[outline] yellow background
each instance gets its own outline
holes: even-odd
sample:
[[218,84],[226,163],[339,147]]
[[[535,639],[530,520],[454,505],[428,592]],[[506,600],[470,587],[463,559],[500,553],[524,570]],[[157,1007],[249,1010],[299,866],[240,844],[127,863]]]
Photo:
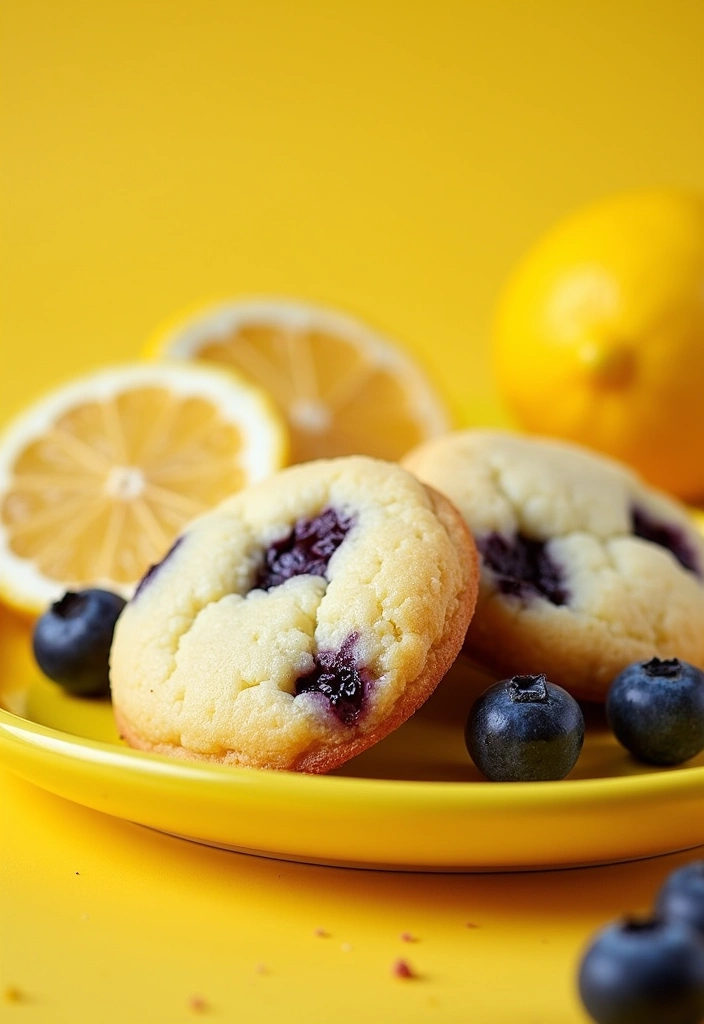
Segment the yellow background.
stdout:
[[[309,297],[355,312],[416,351],[465,423],[493,416],[488,343],[493,305],[508,270],[539,233],[574,206],[624,188],[665,184],[704,188],[704,6],[697,0],[526,2],[295,2],[5,0],[2,26],[0,418],[4,419],[45,386],[85,368],[134,357],[156,325],[182,307],[231,295],[274,294]],[[645,906],[666,871],[687,857],[589,871],[489,878],[382,875],[278,864],[186,845],[70,805],[0,772],[0,1020],[81,1024],[103,1021],[170,1022],[195,1019],[188,998],[202,993],[214,1020],[342,1022],[366,1020],[490,1024],[577,1024],[586,1020],[575,999],[573,975],[579,951],[594,928],[624,910]],[[390,964],[404,954],[424,977],[405,986],[390,977]],[[421,937],[416,945],[400,943],[406,929]]]
[[254,0],[106,0],[4,0],[2,148],[2,411],[7,413],[59,377],[107,361],[133,358],[156,325],[182,307],[234,294],[285,294],[322,300],[361,315],[419,353],[464,420],[481,420],[490,381],[487,346],[493,305],[506,274],[528,245],[551,223],[578,204],[633,186],[672,184],[704,188],[704,6],[697,0],[464,1]]

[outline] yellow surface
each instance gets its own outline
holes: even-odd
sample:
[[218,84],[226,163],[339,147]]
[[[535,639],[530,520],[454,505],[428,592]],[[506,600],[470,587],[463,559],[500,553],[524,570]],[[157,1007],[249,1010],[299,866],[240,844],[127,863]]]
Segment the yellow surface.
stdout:
[[[191,1022],[202,1017],[188,1007],[193,996],[203,996],[211,1010],[202,1019],[263,1024],[284,1020],[296,1024],[372,1021],[414,1024],[475,1021],[482,1024],[587,1024],[574,992],[574,972],[586,939],[603,923],[625,910],[645,910],[666,873],[690,858],[680,855],[616,867],[526,875],[447,875],[391,874],[291,864],[220,851],[167,837],[63,801],[0,771],[0,802],[14,826],[3,839],[3,910],[0,922],[2,956],[0,998],[9,985],[25,995],[21,1003],[0,1002],[0,1021],[36,1024]],[[393,964],[403,957],[420,976],[405,982],[392,976]],[[402,941],[403,932],[419,941]]]
[[[460,420],[474,422],[496,416],[489,373],[488,340],[493,304],[507,272],[533,240],[567,211],[606,194],[646,184],[704,188],[704,135],[701,131],[704,10],[699,2],[480,2],[255,3],[183,0],[152,2],[5,2],[1,59],[6,97],[2,112],[0,420],[58,379],[111,360],[132,359],[155,326],[185,306],[232,295],[280,294],[315,299],[359,315],[410,346],[448,395]],[[590,931],[622,910],[645,906],[664,873],[687,856],[614,867],[525,876],[391,875],[289,865],[189,845],[71,804],[0,772],[0,994],[26,993],[26,999],[0,1001],[0,1020],[50,1024],[174,1022],[198,1019],[187,1000],[202,993],[215,1020],[338,1022],[380,1021],[497,1024],[587,1024],[573,992],[574,959]],[[424,978],[404,983],[390,977],[390,964],[404,954]],[[419,935],[417,945],[399,942],[402,930]]]

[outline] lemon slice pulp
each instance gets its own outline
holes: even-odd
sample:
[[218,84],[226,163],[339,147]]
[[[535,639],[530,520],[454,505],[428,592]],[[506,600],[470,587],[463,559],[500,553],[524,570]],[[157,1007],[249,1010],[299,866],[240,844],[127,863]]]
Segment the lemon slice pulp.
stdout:
[[90,585],[102,585],[128,597],[147,568],[161,558],[188,522],[230,494],[280,468],[286,455],[286,428],[271,402],[261,391],[235,375],[209,368],[163,363],[112,367],[77,379],[44,396],[11,423],[0,440],[0,596],[14,608],[37,614],[67,589]]
[[157,333],[149,346],[150,354],[231,367],[270,393],[288,422],[292,462],[339,455],[362,454],[394,460],[422,441],[446,431],[450,427],[447,412],[420,368],[406,353],[359,322],[345,315],[309,304],[270,300],[232,301],[201,310]]

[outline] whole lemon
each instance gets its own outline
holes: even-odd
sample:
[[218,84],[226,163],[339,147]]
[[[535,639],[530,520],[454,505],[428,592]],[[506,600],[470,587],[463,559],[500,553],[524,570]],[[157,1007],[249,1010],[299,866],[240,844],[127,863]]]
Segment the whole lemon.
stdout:
[[524,429],[577,441],[629,463],[652,483],[690,501],[704,500],[704,197],[664,189],[623,195],[582,210],[553,229],[528,254],[509,281],[499,304],[494,342],[496,382],[509,409]]

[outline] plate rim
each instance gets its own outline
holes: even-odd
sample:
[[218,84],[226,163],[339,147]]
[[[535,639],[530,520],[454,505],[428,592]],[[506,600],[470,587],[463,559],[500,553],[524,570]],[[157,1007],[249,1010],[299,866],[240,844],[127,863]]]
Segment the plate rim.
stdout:
[[421,799],[432,794],[436,805],[439,797],[452,805],[469,803],[504,804],[507,810],[515,805],[572,803],[579,798],[581,802],[646,798],[652,795],[687,793],[701,785],[704,797],[704,766],[674,766],[640,774],[582,779],[524,782],[492,782],[488,780],[404,780],[328,774],[313,774],[214,763],[166,756],[135,749],[123,744],[90,738],[42,724],[0,707],[0,766],[5,764],[4,750],[8,744],[19,744],[31,750],[49,752],[64,759],[127,769],[132,776],[179,777],[196,781],[201,779],[220,788],[238,787],[249,782],[269,791],[286,789],[325,792],[333,789],[346,790],[350,796],[372,792],[380,798],[386,794],[395,801]]

